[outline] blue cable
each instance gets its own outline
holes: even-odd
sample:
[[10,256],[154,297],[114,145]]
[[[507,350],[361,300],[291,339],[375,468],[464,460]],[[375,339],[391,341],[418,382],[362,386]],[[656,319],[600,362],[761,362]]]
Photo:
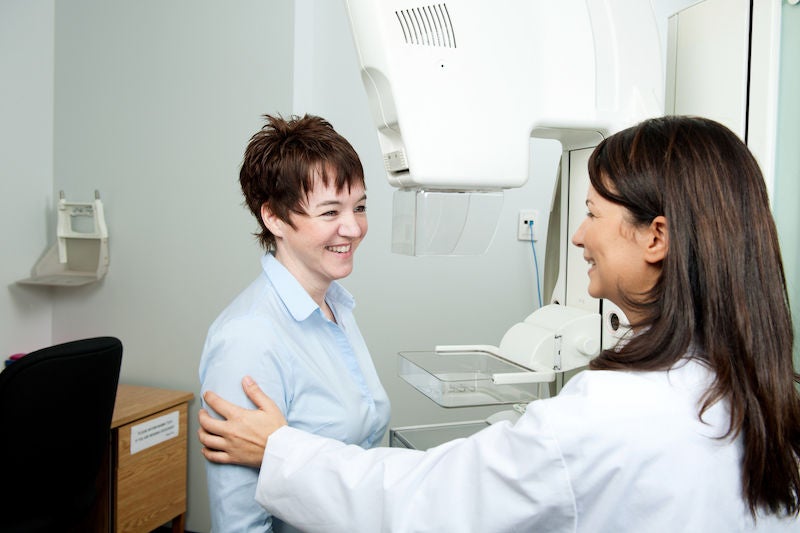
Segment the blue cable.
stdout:
[[538,299],[539,308],[543,307],[542,306],[542,301],[539,272],[538,261],[534,243],[534,236],[533,229],[534,221],[529,219],[528,223],[530,231],[530,238],[531,246],[533,253],[534,262],[536,275],[536,280]]

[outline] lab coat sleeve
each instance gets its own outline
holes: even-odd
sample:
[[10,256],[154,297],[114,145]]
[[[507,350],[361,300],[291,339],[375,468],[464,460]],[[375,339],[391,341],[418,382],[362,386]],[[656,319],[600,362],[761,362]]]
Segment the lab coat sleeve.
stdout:
[[424,532],[546,531],[551,532],[574,531],[576,511],[571,485],[558,445],[545,416],[534,416],[531,407],[515,426],[502,421],[469,438],[456,440],[424,452],[392,448],[363,449],[286,427],[280,429],[269,438],[257,486],[256,499],[272,513],[304,531],[347,532],[409,531]]

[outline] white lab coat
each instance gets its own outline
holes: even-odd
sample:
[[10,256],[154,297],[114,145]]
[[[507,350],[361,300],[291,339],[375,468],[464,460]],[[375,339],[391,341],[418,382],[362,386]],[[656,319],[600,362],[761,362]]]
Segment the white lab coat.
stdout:
[[727,406],[717,403],[698,420],[698,403],[712,376],[701,363],[686,360],[668,372],[638,372],[586,371],[573,378],[557,397],[533,402],[517,423],[499,422],[467,439],[452,441],[426,452],[388,448],[365,450],[284,427],[270,437],[261,470],[256,497],[270,512],[305,531],[344,532],[586,532],[681,532],[800,531],[797,520],[760,517],[755,525],[741,496],[741,439],[718,439],[728,426]]

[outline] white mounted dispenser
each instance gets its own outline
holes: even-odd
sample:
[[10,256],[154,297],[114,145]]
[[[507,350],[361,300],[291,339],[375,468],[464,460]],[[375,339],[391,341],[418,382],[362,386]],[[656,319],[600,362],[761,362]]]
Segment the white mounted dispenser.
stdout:
[[57,204],[57,240],[36,263],[29,278],[18,280],[17,284],[55,286],[76,286],[85,285],[102,279],[106,274],[109,262],[108,241],[108,232],[105,221],[103,206],[98,190],[94,194],[94,200],[90,202],[67,202],[61,190]]

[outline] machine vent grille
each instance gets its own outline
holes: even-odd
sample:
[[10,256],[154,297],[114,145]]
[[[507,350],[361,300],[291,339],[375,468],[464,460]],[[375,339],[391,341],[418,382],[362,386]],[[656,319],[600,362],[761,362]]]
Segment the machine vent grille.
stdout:
[[437,47],[456,48],[456,42],[455,35],[446,4],[444,3],[396,11],[396,15],[404,36],[406,44]]

